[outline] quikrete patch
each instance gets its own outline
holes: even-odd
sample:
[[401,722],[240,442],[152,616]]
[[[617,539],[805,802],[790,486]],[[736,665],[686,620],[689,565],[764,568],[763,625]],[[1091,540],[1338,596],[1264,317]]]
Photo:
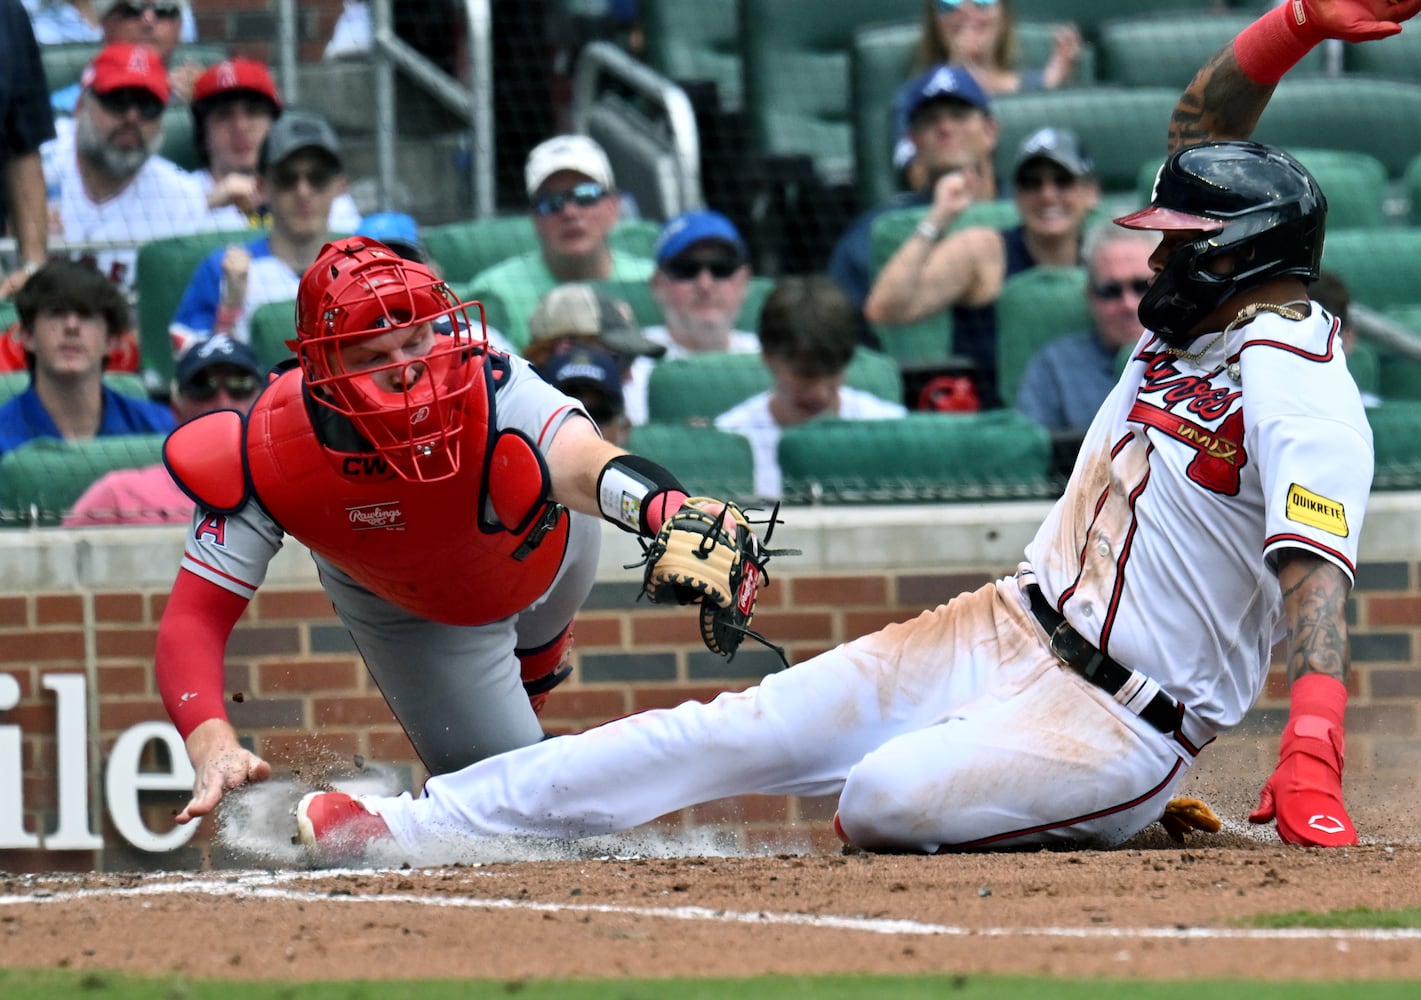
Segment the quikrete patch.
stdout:
[[1287,499],[1287,519],[1342,537],[1347,537],[1349,532],[1344,505],[1340,503],[1313,492],[1295,483],[1290,486]]

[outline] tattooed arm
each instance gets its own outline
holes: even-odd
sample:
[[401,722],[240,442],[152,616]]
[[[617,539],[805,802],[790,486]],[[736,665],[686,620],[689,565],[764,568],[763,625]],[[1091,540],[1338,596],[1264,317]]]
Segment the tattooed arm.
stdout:
[[1169,152],[1204,141],[1248,138],[1252,133],[1280,78],[1316,45],[1327,38],[1358,42],[1383,38],[1401,31],[1400,25],[1421,10],[1421,0],[1292,0],[1269,10],[1204,65],[1180,97],[1169,124]]
[[1345,683],[1349,662],[1345,607],[1349,586],[1345,574],[1334,564],[1302,550],[1291,550],[1280,555],[1278,570],[1288,628],[1287,662],[1290,691],[1290,717],[1280,740],[1278,765],[1261,791],[1259,806],[1248,818],[1253,824],[1276,821],[1278,833],[1285,842],[1313,846],[1339,846],[1356,843],[1357,833],[1343,803],[1341,781],[1345,746],[1344,719],[1347,696]]

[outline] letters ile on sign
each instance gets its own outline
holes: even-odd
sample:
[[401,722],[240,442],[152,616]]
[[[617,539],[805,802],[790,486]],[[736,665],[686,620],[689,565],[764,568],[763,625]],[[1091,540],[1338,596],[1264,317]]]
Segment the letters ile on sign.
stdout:
[[[92,831],[89,792],[87,681],[83,673],[45,674],[40,685],[55,695],[55,722],[57,813],[54,829],[43,833],[26,829],[23,795],[22,732],[20,726],[0,724],[0,849],[99,850],[105,846],[103,838]],[[136,724],[121,733],[108,754],[103,797],[115,829],[127,843],[140,850],[156,853],[180,848],[196,833],[197,823],[176,827],[165,833],[154,833],[144,825],[140,808],[140,794],[147,791],[190,791],[195,776],[180,736],[170,723],[153,721]],[[171,765],[167,771],[140,771],[142,755],[149,742],[164,742]],[[0,718],[20,703],[20,685],[12,675],[0,673]]]

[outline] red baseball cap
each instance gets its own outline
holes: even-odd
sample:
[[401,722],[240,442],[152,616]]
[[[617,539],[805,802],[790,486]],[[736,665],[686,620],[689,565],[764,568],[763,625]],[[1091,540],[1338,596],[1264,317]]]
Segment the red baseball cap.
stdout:
[[191,102],[196,105],[210,98],[234,92],[249,92],[270,101],[278,114],[282,108],[282,102],[273,79],[266,65],[258,61],[238,57],[215,64],[203,72],[195,82]]
[[81,85],[85,88],[101,94],[124,88],[138,88],[147,90],[164,103],[168,103],[170,93],[167,72],[157,51],[145,45],[114,43],[103,48],[85,70],[81,78]]

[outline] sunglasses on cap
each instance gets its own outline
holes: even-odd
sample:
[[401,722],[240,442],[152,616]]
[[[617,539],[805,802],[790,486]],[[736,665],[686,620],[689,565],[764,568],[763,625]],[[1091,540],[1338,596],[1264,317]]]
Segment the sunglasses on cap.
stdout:
[[182,389],[183,395],[197,402],[206,402],[214,399],[219,389],[225,390],[229,396],[235,399],[246,399],[254,395],[259,387],[259,380],[256,375],[249,373],[216,373],[202,372]]
[[979,8],[985,8],[997,5],[997,0],[934,0],[934,6],[937,12],[942,14],[955,12],[964,6]]
[[1098,299],[1109,301],[1114,301],[1123,298],[1127,290],[1138,296],[1142,297],[1148,292],[1151,282],[1146,278],[1136,278],[1127,282],[1115,281],[1104,282],[1091,285],[1091,294]]
[[105,112],[115,117],[124,117],[132,110],[136,110],[142,120],[150,122],[158,119],[164,112],[164,104],[157,96],[145,89],[138,87],[125,87],[102,93],[94,92],[94,98]]
[[728,280],[745,264],[738,258],[697,259],[693,258],[674,258],[660,265],[662,271],[672,280],[680,282],[695,281],[703,271],[708,271],[715,280]]
[[272,182],[276,190],[286,192],[294,190],[304,180],[313,191],[321,191],[330,185],[337,175],[338,170],[328,165],[314,166],[304,170],[282,165],[272,171]]
[[532,202],[532,208],[535,214],[545,217],[559,214],[567,204],[571,203],[581,207],[593,206],[607,196],[609,192],[601,184],[589,181],[577,184],[568,191],[547,195]]
[[176,20],[181,18],[182,14],[181,4],[175,2],[157,3],[142,3],[124,2],[113,6],[110,12],[126,20],[135,20],[141,18],[145,12],[151,11],[156,18],[164,20]]

